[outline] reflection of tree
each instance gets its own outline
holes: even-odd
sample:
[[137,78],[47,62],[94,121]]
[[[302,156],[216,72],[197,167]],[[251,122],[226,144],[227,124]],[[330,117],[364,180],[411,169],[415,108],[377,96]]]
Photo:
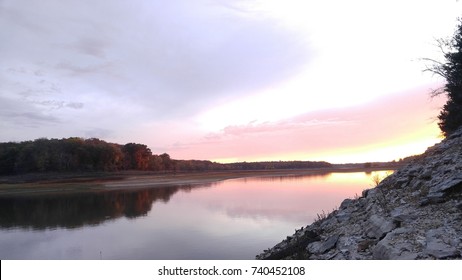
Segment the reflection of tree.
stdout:
[[197,186],[186,185],[182,186],[161,187],[137,190],[120,190],[106,191],[72,194],[56,194],[0,197],[0,228],[9,228],[18,227],[38,229],[54,228],[58,227],[71,228],[81,227],[87,225],[97,225],[107,220],[116,219],[121,217],[134,218],[146,215],[151,210],[153,203],[157,201],[168,202],[173,195],[180,190],[190,191],[191,189],[199,187],[207,187],[212,185],[203,185]]

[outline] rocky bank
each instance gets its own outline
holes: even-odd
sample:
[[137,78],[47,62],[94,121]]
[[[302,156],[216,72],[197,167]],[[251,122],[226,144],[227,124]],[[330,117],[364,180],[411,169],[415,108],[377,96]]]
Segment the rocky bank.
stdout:
[[383,180],[377,187],[363,191],[362,196],[355,199],[345,199],[337,210],[309,225],[295,231],[295,233],[273,247],[256,256],[257,259],[314,259],[318,260],[333,259],[462,259],[462,128],[439,143],[427,149],[425,153],[415,158],[411,162]]

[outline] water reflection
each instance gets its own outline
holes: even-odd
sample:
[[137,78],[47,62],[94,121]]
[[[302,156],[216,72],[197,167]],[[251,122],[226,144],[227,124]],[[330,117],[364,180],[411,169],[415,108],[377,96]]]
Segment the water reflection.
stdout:
[[297,181],[304,180],[307,178],[314,179],[318,178],[319,179],[325,178],[331,175],[333,173],[327,172],[319,172],[321,173],[316,173],[308,175],[304,174],[290,174],[278,176],[271,175],[269,176],[259,176],[251,177],[236,179],[242,182],[251,182],[255,181],[266,182],[285,181],[283,182],[292,181]]
[[55,194],[7,197],[0,197],[0,259],[209,259],[253,259],[256,254],[280,241],[295,230],[312,222],[318,213],[328,212],[339,205],[343,199],[353,197],[372,185],[372,179],[377,173],[338,173],[303,176],[298,175],[242,178],[212,184],[146,188],[135,190],[116,190],[76,194]]
[[378,183],[374,180],[381,180],[390,175],[395,171],[392,170],[382,170],[378,171],[358,172],[347,172],[343,173],[339,172],[335,173],[330,173],[325,177],[326,181],[335,183],[358,182],[369,182],[370,187],[374,187]]
[[81,227],[87,225],[93,226],[98,225],[106,221],[116,219],[121,217],[134,218],[147,215],[151,210],[154,203],[159,202],[167,203],[174,194],[181,190],[182,191],[188,192],[195,188],[209,187],[213,184],[203,184],[201,185],[188,185],[131,190],[116,190],[74,194],[46,194],[23,196],[25,195],[15,196],[0,197],[0,228],[31,228],[37,230],[51,228],[72,228]]

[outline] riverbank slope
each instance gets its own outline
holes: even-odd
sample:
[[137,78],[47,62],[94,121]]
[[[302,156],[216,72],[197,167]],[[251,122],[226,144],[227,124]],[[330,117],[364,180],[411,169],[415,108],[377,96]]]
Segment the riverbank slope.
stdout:
[[318,220],[312,224],[297,230],[278,244],[256,256],[257,259],[425,259],[462,259],[462,129],[460,129],[440,143],[427,149],[425,153],[417,157],[381,182],[377,187],[364,191],[361,197],[354,199],[345,199],[338,209],[327,215],[320,215]]

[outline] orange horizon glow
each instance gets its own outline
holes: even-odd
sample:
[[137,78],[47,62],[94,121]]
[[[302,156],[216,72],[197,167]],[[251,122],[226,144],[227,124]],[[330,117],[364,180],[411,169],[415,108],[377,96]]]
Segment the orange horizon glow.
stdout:
[[225,163],[241,162],[245,161],[250,162],[275,161],[324,161],[335,164],[350,163],[383,162],[399,161],[399,160],[410,156],[419,155],[425,152],[425,150],[441,141],[442,139],[441,133],[436,124],[431,126],[425,127],[413,134],[405,135],[401,138],[397,139],[389,139],[382,142],[375,143],[365,146],[360,146],[322,151],[314,153],[310,155],[302,153],[290,153],[286,155],[281,155],[265,157],[245,158],[223,158],[211,159],[212,162]]
[[445,101],[444,96],[429,100],[427,88],[420,88],[389,96],[378,98],[371,102],[352,107],[325,110],[309,113],[279,122],[251,123],[244,125],[227,127],[218,132],[180,149],[172,149],[171,154],[175,158],[206,159],[221,163],[269,161],[326,161],[332,163],[352,163],[397,161],[406,157],[421,154],[429,147],[441,141],[442,137],[436,119],[439,109]]

